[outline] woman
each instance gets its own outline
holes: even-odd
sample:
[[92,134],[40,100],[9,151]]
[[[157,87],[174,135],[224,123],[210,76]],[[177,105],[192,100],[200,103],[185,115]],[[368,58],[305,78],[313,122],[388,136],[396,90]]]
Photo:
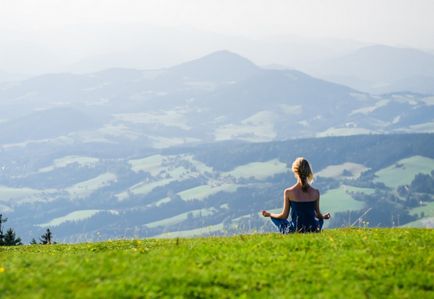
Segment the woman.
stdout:
[[[282,213],[277,214],[271,213],[267,211],[262,211],[262,215],[265,217],[270,217],[272,221],[279,229],[280,233],[303,232],[317,232],[321,231],[323,224],[323,219],[330,219],[330,213],[322,214],[320,211],[319,204],[320,194],[318,190],[310,186],[310,184],[313,180],[313,173],[308,161],[302,157],[298,157],[292,164],[292,170],[297,180],[297,183],[291,187],[284,190],[284,201]],[[291,221],[287,220],[290,211],[291,209]]]

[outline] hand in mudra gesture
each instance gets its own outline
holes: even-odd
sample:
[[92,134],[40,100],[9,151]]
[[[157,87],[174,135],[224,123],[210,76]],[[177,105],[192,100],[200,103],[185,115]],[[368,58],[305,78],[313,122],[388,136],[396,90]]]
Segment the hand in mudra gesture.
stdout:
[[323,215],[323,219],[325,219],[326,220],[331,218],[331,217],[330,213],[327,213]]
[[270,217],[271,213],[267,211],[263,210],[262,213],[263,216],[266,217]]

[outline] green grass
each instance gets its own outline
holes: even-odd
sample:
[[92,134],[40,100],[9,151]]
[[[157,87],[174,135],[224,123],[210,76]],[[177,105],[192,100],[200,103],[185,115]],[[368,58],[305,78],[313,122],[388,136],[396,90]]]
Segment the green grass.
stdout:
[[141,159],[130,160],[129,163],[131,165],[131,169],[135,172],[145,171],[149,173],[153,176],[155,176],[159,174],[161,170],[161,165],[165,160],[165,156],[159,155],[153,155],[145,158]]
[[138,195],[142,195],[144,196],[152,192],[155,188],[165,186],[176,180],[172,178],[168,178],[166,179],[161,179],[157,181],[151,182],[142,182],[131,187],[126,191],[120,193],[115,196],[121,201],[129,198],[129,191],[131,194]]
[[424,217],[434,217],[434,202],[430,202],[428,203],[427,203],[422,206],[417,207],[410,210],[410,214],[415,215],[419,215],[423,212],[424,213]]
[[328,190],[325,194],[321,195],[320,200],[320,208],[322,212],[328,212],[332,213],[343,212],[351,210],[359,210],[364,207],[364,203],[361,201],[354,200],[350,194],[350,192],[373,192],[372,189],[358,188],[346,186],[342,186],[335,189]]
[[424,205],[414,208],[410,209],[410,214],[413,215],[420,217],[422,212],[423,212],[423,218],[410,222],[402,226],[404,227],[408,227],[429,228],[433,228],[434,226],[434,202],[428,202],[430,203],[425,203]]
[[78,210],[80,211],[75,211],[68,214],[64,216],[55,218],[48,222],[47,223],[39,224],[40,227],[51,227],[61,225],[62,223],[69,222],[73,222],[83,220],[90,218],[99,212],[101,210]]
[[372,132],[368,129],[362,128],[336,128],[332,127],[322,132],[316,134],[316,137],[340,136],[349,136],[353,135],[368,134]]
[[248,178],[253,177],[256,179],[263,180],[274,175],[287,172],[288,168],[286,164],[276,159],[265,162],[254,162],[239,166],[232,170],[228,172],[222,173],[223,177],[229,175],[239,179],[240,178]]
[[[323,169],[315,175],[328,178],[344,178],[348,179],[349,178],[354,179],[358,178],[361,174],[363,172],[367,170],[369,168],[367,168],[363,165],[355,163],[350,162],[346,162],[338,165],[330,165]],[[352,174],[350,175],[352,176],[343,176],[343,171],[347,171]]]
[[216,212],[216,208],[209,208],[205,209],[200,209],[192,210],[188,212],[182,213],[175,216],[152,222],[145,224],[148,228],[153,228],[161,226],[174,226],[188,219],[189,215],[194,218],[199,217],[204,217],[212,215]]
[[77,163],[79,166],[84,167],[89,167],[93,166],[100,161],[99,160],[98,158],[82,156],[77,156],[71,155],[73,156],[67,156],[57,159],[54,160],[52,164],[46,167],[40,169],[37,171],[42,173],[46,172],[49,172],[55,170],[55,169],[65,167],[71,164]]
[[209,236],[216,233],[217,232],[221,232],[225,229],[222,223],[218,224],[205,226],[189,230],[180,231],[168,232],[155,236],[155,238],[175,238],[179,237],[183,238],[194,237],[200,237]]
[[432,229],[434,226],[434,217],[427,217],[420,219],[407,223],[404,225],[401,226],[403,227],[410,227],[423,228],[427,228]]
[[173,166],[180,162],[187,163],[195,168],[198,173],[212,173],[213,169],[205,164],[195,159],[190,155],[153,155],[141,159],[129,160],[129,163],[133,171],[136,172],[144,171],[149,173],[155,177],[159,175],[168,175],[172,177],[179,178],[186,174],[190,174],[191,172],[183,167],[179,167]]
[[414,156],[409,158],[403,159],[375,173],[379,177],[374,180],[377,182],[382,182],[387,186],[395,189],[396,188],[401,185],[409,185],[418,173],[429,174],[434,170],[434,159],[432,159],[420,156]]
[[187,239],[155,239],[107,242],[71,245],[39,245],[15,247],[0,247],[0,297],[5,298],[231,298],[434,298],[434,231],[418,229],[339,229],[325,231],[320,234],[297,234],[291,235],[265,234]]
[[109,185],[114,182],[118,179],[114,173],[106,172],[94,178],[76,184],[66,189],[66,190],[72,198],[84,198],[90,195],[100,189]]
[[0,186],[0,202],[3,201],[7,201],[19,199],[25,197],[31,197],[39,194],[42,191],[38,190],[29,188],[16,188],[4,186]]
[[224,184],[214,185],[209,184],[205,185],[202,185],[185,190],[177,193],[184,201],[199,200],[203,200],[212,195],[216,194],[220,192],[226,192],[230,193],[232,192],[236,192],[239,186],[240,185],[229,183],[222,183]]
[[6,207],[9,205],[14,205],[18,204],[31,203],[47,200],[52,194],[57,191],[54,189],[37,189],[22,187],[24,188],[19,188],[4,186],[0,186],[0,204],[6,204],[2,207]]
[[101,212],[107,212],[116,215],[118,212],[114,210],[103,210],[92,209],[88,210],[79,210],[69,213],[66,215],[52,219],[52,220],[46,223],[40,224],[37,226],[51,228],[65,223],[66,222],[76,222],[88,219]]

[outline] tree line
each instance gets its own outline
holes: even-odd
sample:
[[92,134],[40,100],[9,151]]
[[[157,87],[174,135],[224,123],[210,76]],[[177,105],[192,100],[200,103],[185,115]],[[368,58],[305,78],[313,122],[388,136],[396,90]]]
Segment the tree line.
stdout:
[[[4,217],[1,213],[0,216],[0,246],[14,246],[23,245],[20,237],[17,237],[15,231],[11,228],[9,228],[4,234],[3,230],[3,225],[8,219]],[[57,243],[53,241],[52,233],[48,227],[46,231],[40,238],[39,243],[33,238],[31,242],[30,243],[31,245],[38,244],[53,244]]]

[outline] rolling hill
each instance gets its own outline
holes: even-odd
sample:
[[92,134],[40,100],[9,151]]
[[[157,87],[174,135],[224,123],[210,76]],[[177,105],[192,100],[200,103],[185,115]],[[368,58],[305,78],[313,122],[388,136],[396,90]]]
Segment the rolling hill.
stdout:
[[23,239],[28,241],[49,227],[60,242],[74,242],[105,239],[123,236],[160,237],[249,232],[253,230],[268,231],[274,229],[257,212],[263,209],[281,209],[281,191],[294,182],[290,169],[291,161],[298,156],[308,157],[318,175],[314,184],[321,190],[322,208],[335,215],[327,225],[331,227],[349,226],[369,209],[373,209],[363,218],[373,226],[394,226],[389,217],[399,217],[399,226],[419,220],[419,226],[426,226],[424,218],[430,217],[430,204],[434,199],[430,193],[411,192],[402,196],[400,186],[409,186],[419,173],[430,174],[434,169],[434,137],[430,134],[405,134],[317,138],[261,143],[222,142],[196,146],[164,149],[108,148],[68,147],[54,153],[42,151],[27,155],[26,148],[15,149],[11,157],[4,151],[2,158],[2,185],[0,189],[0,208]]
[[118,68],[87,74],[48,74],[8,84],[0,84],[0,119],[4,132],[0,141],[3,146],[40,143],[55,147],[62,143],[74,144],[93,143],[103,146],[110,144],[141,144],[147,147],[160,148],[183,144],[196,144],[227,140],[239,140],[260,142],[304,137],[411,132],[433,132],[434,110],[432,96],[408,92],[393,93],[375,96],[341,85],[315,78],[295,70],[272,70],[259,67],[243,57],[228,51],[219,51],[192,61],[171,67],[157,70],[142,70]]
[[378,94],[403,91],[430,94],[434,94],[434,56],[432,53],[410,48],[400,48],[382,45],[370,45],[372,46],[363,47],[343,56],[324,62],[312,67],[311,72],[316,75],[322,78],[350,86],[356,89]]

